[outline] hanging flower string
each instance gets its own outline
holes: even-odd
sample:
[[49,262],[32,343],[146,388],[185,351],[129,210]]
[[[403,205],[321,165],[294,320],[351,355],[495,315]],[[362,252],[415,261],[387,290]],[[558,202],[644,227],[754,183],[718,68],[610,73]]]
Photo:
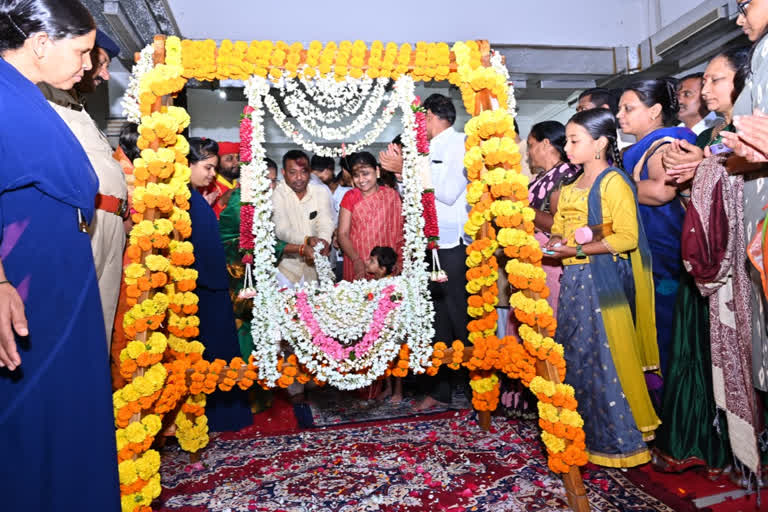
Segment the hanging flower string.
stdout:
[[[245,266],[244,273],[244,285],[238,296],[241,300],[253,298],[256,294],[253,278],[253,252],[254,246],[253,229],[255,208],[252,204],[241,204],[239,248],[242,254],[242,261]],[[251,164],[252,158],[253,123],[251,113],[255,110],[250,105],[246,105],[241,118],[239,131],[240,135],[240,166],[245,167]]]
[[431,251],[433,269],[430,276],[431,281],[438,282],[446,282],[448,278],[447,273],[441,268],[437,251],[439,247],[439,229],[436,210],[434,189],[432,188],[430,176],[431,172],[429,156],[430,146],[426,126],[426,110],[421,104],[420,98],[417,96],[411,104],[411,108],[414,114],[415,124],[416,150],[419,156],[419,165],[422,176],[422,183],[423,187],[421,199],[424,223],[424,235],[427,241],[427,249]]

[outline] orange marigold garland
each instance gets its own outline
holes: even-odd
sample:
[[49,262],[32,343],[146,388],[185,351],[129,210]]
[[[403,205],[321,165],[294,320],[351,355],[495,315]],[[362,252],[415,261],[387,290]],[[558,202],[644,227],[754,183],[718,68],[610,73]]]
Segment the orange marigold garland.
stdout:
[[[533,234],[535,213],[528,205],[528,179],[520,174],[521,157],[516,143],[513,118],[507,108],[511,93],[507,89],[506,75],[491,58],[491,66],[483,65],[481,47],[475,42],[456,42],[453,47],[458,71],[451,75],[452,82],[460,87],[467,110],[476,114],[465,126],[465,165],[470,183],[467,187],[467,201],[472,206],[464,230],[476,240],[467,249],[468,313],[472,319],[468,326],[470,340],[474,343],[473,355],[465,364],[473,373],[474,402],[477,410],[492,410],[497,405],[489,394],[490,401],[477,398],[492,391],[490,370],[500,369],[511,378],[519,378],[526,386],[542,381],[556,385],[537,376],[537,361],[543,361],[555,367],[559,380],[564,378],[566,369],[562,346],[552,340],[557,325],[552,310],[546,300],[549,291],[546,285],[546,275],[541,268],[542,251]],[[575,409],[575,399],[554,394],[558,403],[540,402],[540,410],[544,431],[542,436],[548,449],[550,469],[557,472],[568,472],[571,466],[584,464],[583,432],[578,425],[581,419]],[[519,331],[522,341],[510,336],[500,340],[496,336],[495,296],[498,292],[495,283],[498,267],[494,253],[500,246],[508,260],[505,267],[514,292],[510,300],[510,307],[521,326]]]

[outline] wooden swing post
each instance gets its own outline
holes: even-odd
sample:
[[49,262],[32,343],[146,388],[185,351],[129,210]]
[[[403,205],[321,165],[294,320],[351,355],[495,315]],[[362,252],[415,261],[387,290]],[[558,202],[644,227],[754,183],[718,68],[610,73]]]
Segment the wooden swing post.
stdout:
[[[579,467],[571,466],[569,473],[564,475],[563,480],[569,504],[574,512],[586,512],[590,509]],[[477,116],[484,111],[493,109],[493,96],[490,90],[485,89],[476,93],[473,116]],[[548,361],[538,361],[536,366],[537,375],[556,383],[561,383],[562,380],[555,366]],[[478,41],[483,63],[486,67],[490,66],[490,46],[488,41]],[[491,417],[491,411],[479,411],[479,425],[485,430],[490,429]],[[480,234],[482,238],[488,238],[489,231],[492,227],[488,221],[481,226]],[[540,294],[527,290],[523,292],[530,298],[537,300],[541,298]],[[481,200],[490,200],[490,193],[486,192]],[[505,169],[510,169],[509,164],[504,164]],[[505,198],[514,201],[514,196]],[[464,360],[468,359],[466,352]],[[483,169],[482,174],[488,171]]]

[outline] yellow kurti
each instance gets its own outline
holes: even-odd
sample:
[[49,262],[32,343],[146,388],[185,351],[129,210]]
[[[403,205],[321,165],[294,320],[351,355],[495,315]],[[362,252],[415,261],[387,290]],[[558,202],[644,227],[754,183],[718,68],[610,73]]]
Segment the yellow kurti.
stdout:
[[[568,258],[563,261],[566,266],[559,303],[558,322],[558,340],[566,346],[566,357],[569,362],[568,378],[581,392],[590,395],[588,404],[585,394],[580,401],[581,412],[594,434],[586,439],[591,462],[607,466],[628,467],[647,462],[650,457],[646,447],[636,444],[632,449],[612,451],[604,432],[617,432],[617,442],[622,443],[622,428],[616,424],[589,424],[589,422],[602,423],[614,418],[609,411],[616,408],[623,394],[634,419],[634,425],[629,430],[637,429],[645,439],[650,439],[660,422],[655,412],[645,384],[644,369],[658,363],[658,351],[655,347],[655,322],[644,317],[653,312],[651,276],[642,266],[638,249],[639,229],[636,201],[632,190],[624,178],[617,173],[607,175],[600,183],[602,223],[611,225],[613,233],[603,240],[614,258],[630,259],[621,268],[633,268],[637,322],[633,322],[632,312],[626,298],[605,305],[597,300],[597,289],[592,280],[591,260]],[[561,236],[566,245],[575,246],[574,234],[577,229],[588,225],[589,212],[588,201],[591,188],[578,188],[575,183],[562,188],[552,230],[553,236]],[[605,346],[610,352],[607,360],[596,355]],[[614,370],[605,364],[612,361],[618,381],[608,379]]]

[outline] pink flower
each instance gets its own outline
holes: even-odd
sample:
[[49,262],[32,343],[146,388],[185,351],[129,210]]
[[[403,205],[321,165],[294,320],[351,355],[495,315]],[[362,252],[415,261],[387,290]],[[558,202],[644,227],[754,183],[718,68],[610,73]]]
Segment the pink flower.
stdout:
[[248,105],[246,106],[245,107],[243,112],[245,115],[249,115],[256,110],[249,105]]
[[362,357],[368,352],[378,339],[387,317],[391,311],[399,306],[400,302],[393,302],[390,298],[395,289],[394,285],[390,285],[381,291],[381,297],[369,328],[361,341],[352,347],[345,347],[336,340],[328,336],[323,332],[308,303],[306,293],[302,291],[296,294],[296,306],[300,319],[304,322],[312,337],[312,343],[334,360],[339,361],[348,358],[353,351],[357,357]]

